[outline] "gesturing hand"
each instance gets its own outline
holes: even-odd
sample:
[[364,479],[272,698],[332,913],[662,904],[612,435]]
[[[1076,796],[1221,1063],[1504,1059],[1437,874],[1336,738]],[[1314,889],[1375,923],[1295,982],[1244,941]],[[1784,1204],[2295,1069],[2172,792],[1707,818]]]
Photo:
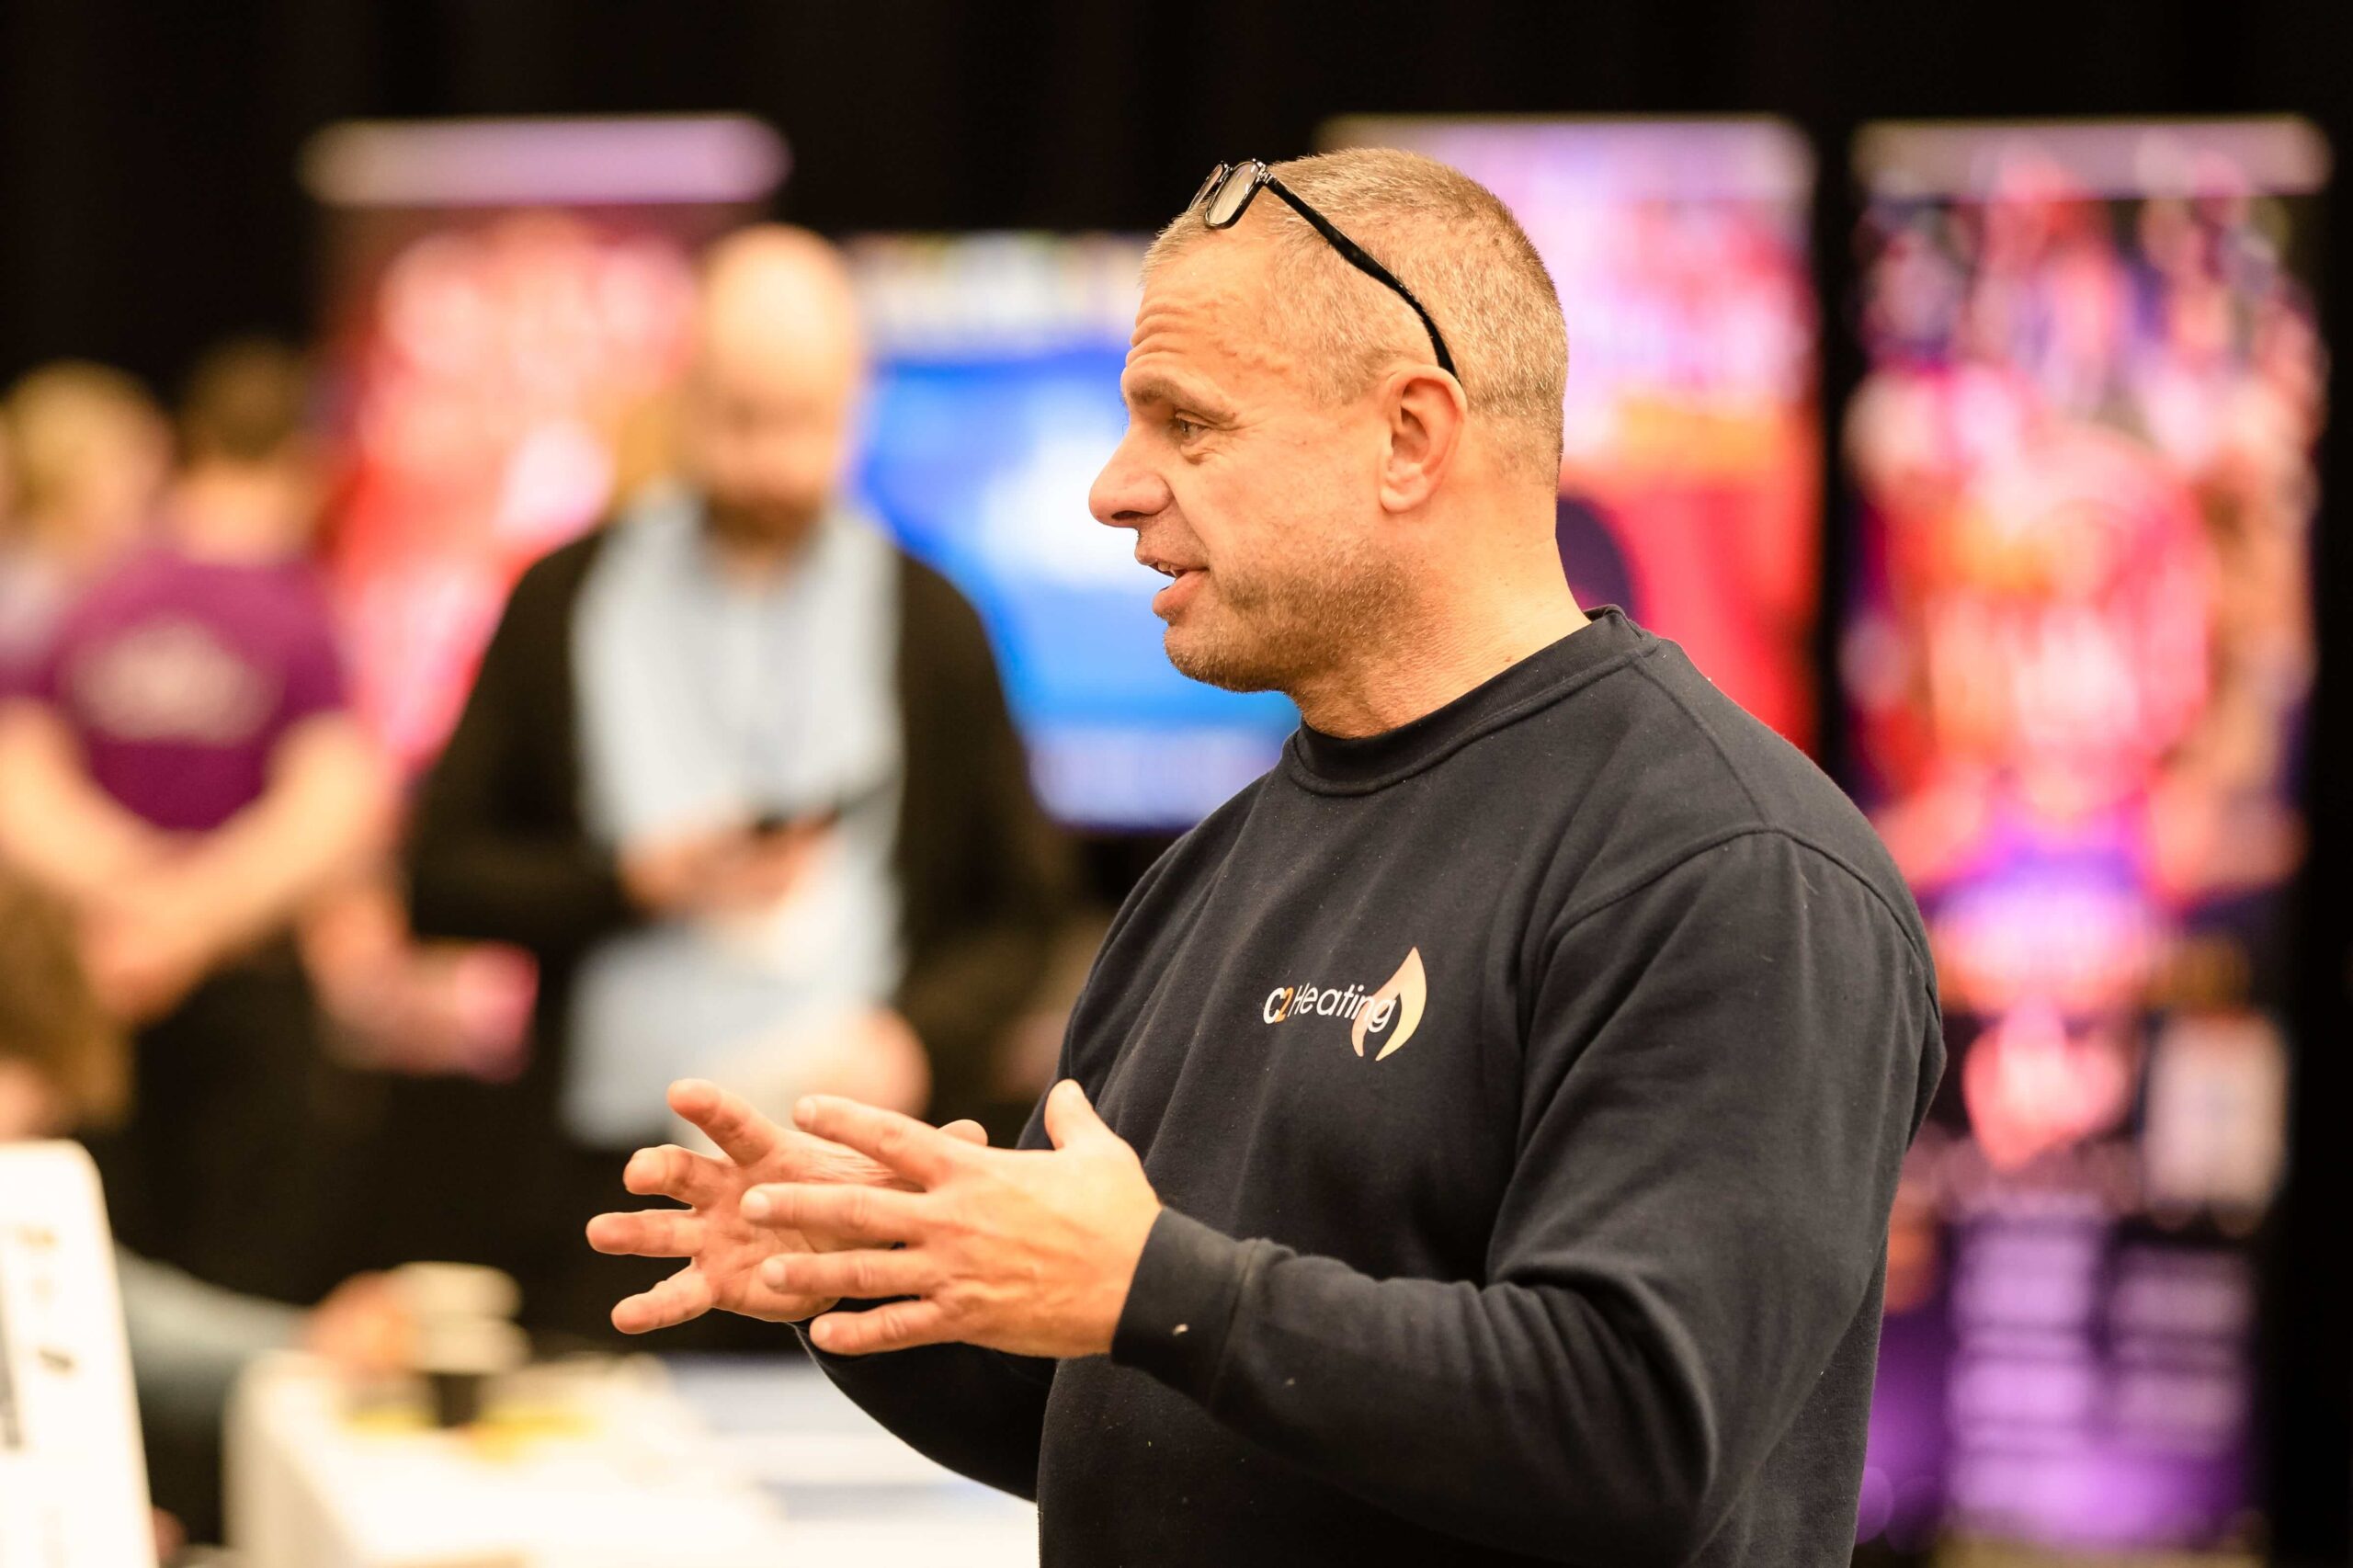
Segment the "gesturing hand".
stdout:
[[[610,1317],[616,1328],[631,1335],[673,1326],[717,1308],[767,1321],[796,1322],[830,1308],[835,1297],[772,1288],[758,1274],[760,1264],[775,1256],[824,1244],[790,1227],[747,1222],[739,1207],[745,1192],[758,1184],[781,1182],[863,1187],[907,1186],[899,1173],[858,1153],[809,1133],[779,1127],[739,1097],[708,1082],[685,1079],[670,1086],[670,1108],[710,1136],[725,1158],[712,1158],[675,1145],[640,1150],[624,1168],[623,1184],[633,1194],[670,1197],[689,1208],[599,1214],[587,1223],[588,1243],[600,1253],[689,1259],[686,1267],[651,1290],[620,1301]],[[939,1130],[909,1123],[954,1148],[985,1145],[986,1134],[976,1122],[961,1121]]]
[[794,1119],[807,1133],[860,1152],[900,1176],[914,1191],[791,1181],[746,1191],[741,1209],[747,1219],[781,1235],[828,1238],[824,1248],[778,1248],[757,1267],[763,1289],[788,1300],[904,1297],[860,1312],[826,1313],[811,1324],[812,1339],[825,1352],[854,1355],[955,1340],[1033,1357],[1077,1357],[1108,1350],[1147,1238],[1161,1207],[1134,1150],[1099,1119],[1077,1083],[1064,1080],[1047,1098],[1044,1123],[1054,1151],[998,1151],[974,1147],[904,1116],[824,1096],[802,1100]]

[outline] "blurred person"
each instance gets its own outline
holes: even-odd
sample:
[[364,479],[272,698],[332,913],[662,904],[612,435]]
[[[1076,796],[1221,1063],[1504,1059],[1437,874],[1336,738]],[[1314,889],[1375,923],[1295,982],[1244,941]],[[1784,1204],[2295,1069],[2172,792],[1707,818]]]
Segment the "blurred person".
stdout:
[[[527,964],[518,974],[513,954],[417,946],[410,940],[405,910],[386,867],[367,866],[330,895],[312,898],[300,910],[301,954],[352,1056],[374,1065],[403,1071],[454,1071],[494,1077],[511,1074],[530,991]],[[313,374],[303,356],[282,344],[254,338],[222,345],[205,358],[191,380],[182,436],[188,461],[171,492],[167,516],[184,551],[233,565],[249,558],[273,573],[290,565],[301,580],[289,605],[315,625],[323,618],[307,560],[323,494],[322,463],[313,433]],[[348,758],[351,765],[381,771],[371,756]],[[354,737],[347,721],[334,726],[346,746]]]
[[186,465],[160,514],[159,537],[101,576],[63,619],[23,697],[0,712],[0,855],[76,908],[91,982],[114,1015],[137,1025],[137,1108],[126,1127],[97,1148],[127,1239],[214,1282],[289,1299],[307,1297],[332,1277],[323,1161],[335,1143],[339,1083],[320,1052],[315,1003],[290,938],[305,913],[345,890],[385,852],[391,801],[385,768],[346,706],[335,628],[306,557],[317,497],[304,429],[308,382],[298,357],[275,346],[242,343],[210,356],[192,377],[181,424]]
[[[199,1539],[218,1539],[220,1442],[227,1400],[236,1376],[251,1358],[273,1349],[304,1347],[355,1373],[390,1371],[403,1356],[408,1321],[387,1280],[377,1275],[354,1276],[309,1311],[226,1290],[118,1245],[116,1266],[153,1494],[157,1504]],[[81,969],[72,910],[34,884],[0,871],[0,1143],[83,1134],[119,1119],[131,1094],[129,1051],[119,1027],[100,1005]]]
[[[946,580],[900,552],[842,494],[867,367],[849,278],[833,248],[802,231],[764,226],[723,240],[708,259],[674,426],[682,483],[649,491],[616,522],[538,562],[517,584],[448,749],[423,786],[413,837],[413,898],[421,930],[520,944],[542,965],[540,1051],[521,1095],[558,1129],[566,1169],[536,1172],[579,1221],[608,1204],[614,1163],[629,1147],[667,1132],[662,1086],[682,1073],[720,1077],[779,1111],[803,1092],[835,1091],[908,1111],[974,1116],[1017,1129],[1032,1091],[1008,1102],[995,1085],[995,1045],[1040,978],[1063,899],[1063,847],[1037,808],[980,619]],[[549,1210],[523,1202],[488,1257],[522,1274],[538,1314],[603,1333],[612,1265],[588,1272],[568,1238],[541,1264]],[[500,1108],[481,1127],[476,1146],[530,1163]],[[457,1112],[454,1092],[439,1096],[444,1136]],[[471,1156],[453,1165],[453,1183],[479,1169]]]
[[134,377],[110,368],[82,361],[58,361],[26,374],[0,402],[0,699],[20,691],[29,679],[59,620],[85,587],[148,532],[169,463],[170,437],[164,415]]
[[1577,607],[1554,549],[1566,345],[1553,286],[1522,230],[1484,187],[1425,157],[1362,150],[1218,172],[1153,248],[1122,386],[1131,422],[1094,486],[1091,509],[1171,580],[1154,600],[1172,663],[1199,680],[1290,693],[1303,719],[1277,768],[1211,816],[1143,878],[1108,935],[1065,1038],[1063,1074],[1014,1152],[840,1097],[812,1096],[784,1129],[706,1082],[670,1091],[723,1152],[642,1151],[625,1181],[690,1206],[595,1221],[598,1249],[690,1259],[674,1278],[614,1308],[617,1326],[644,1332],[712,1308],[800,1322],[833,1380],[934,1460],[1038,1501],[1046,1563],[1846,1563],[1852,1551],[1894,1187],[1943,1062],[1934,974],[1911,895],[1859,813],[1813,766],[1620,610]]

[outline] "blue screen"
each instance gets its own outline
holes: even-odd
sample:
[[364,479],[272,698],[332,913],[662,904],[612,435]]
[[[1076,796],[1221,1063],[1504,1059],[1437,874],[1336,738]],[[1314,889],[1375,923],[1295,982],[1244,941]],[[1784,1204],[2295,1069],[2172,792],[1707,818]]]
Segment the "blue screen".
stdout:
[[868,502],[910,551],[942,572],[972,600],[989,628],[1041,798],[1055,816],[1074,824],[1113,830],[1188,826],[1272,765],[1297,717],[1280,695],[1228,693],[1187,679],[1168,663],[1150,599],[1164,580],[1133,560],[1134,533],[1097,524],[1086,510],[1086,491],[1125,428],[1118,386],[1131,314],[1135,243],[995,237],[959,242],[869,241],[855,249],[876,335],[877,363],[861,486]]

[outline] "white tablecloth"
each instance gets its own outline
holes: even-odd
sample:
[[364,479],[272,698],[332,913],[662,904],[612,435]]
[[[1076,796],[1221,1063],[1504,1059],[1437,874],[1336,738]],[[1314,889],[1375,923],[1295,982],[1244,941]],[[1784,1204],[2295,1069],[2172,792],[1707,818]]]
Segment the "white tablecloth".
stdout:
[[572,1420],[484,1439],[379,1418],[354,1420],[330,1381],[307,1358],[285,1356],[258,1363],[240,1384],[228,1431],[230,1534],[247,1568],[788,1568],[818,1563],[888,1568],[951,1562],[963,1568],[1036,1564],[1034,1508],[945,1472],[891,1437],[799,1359],[688,1358],[665,1367],[648,1358],[547,1375],[532,1405],[570,1410]]

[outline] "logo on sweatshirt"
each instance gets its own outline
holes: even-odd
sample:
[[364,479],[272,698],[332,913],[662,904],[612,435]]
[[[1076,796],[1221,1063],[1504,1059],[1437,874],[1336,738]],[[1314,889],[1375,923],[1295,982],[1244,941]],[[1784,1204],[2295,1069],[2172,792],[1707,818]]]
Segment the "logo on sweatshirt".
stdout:
[[1351,1020],[1351,1043],[1357,1055],[1363,1057],[1369,1039],[1379,1045],[1372,1060],[1380,1061],[1404,1046],[1417,1029],[1427,1006],[1428,981],[1418,948],[1414,948],[1386,983],[1370,992],[1358,983],[1340,988],[1304,983],[1277,987],[1267,995],[1261,1016],[1269,1026],[1305,1017],[1338,1017]]

